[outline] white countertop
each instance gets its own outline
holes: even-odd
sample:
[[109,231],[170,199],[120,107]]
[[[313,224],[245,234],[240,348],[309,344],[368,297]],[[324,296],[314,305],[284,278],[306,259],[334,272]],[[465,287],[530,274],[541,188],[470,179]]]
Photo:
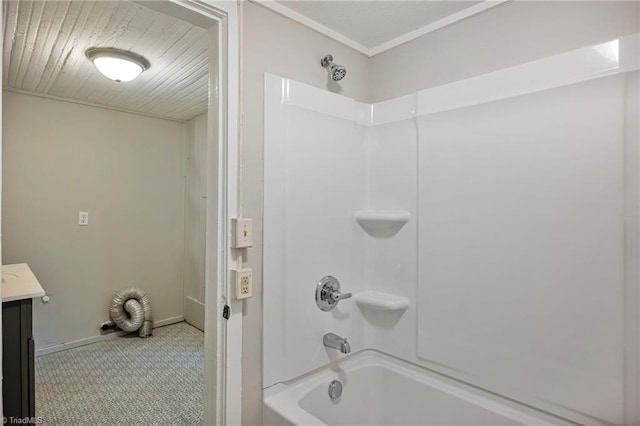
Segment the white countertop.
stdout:
[[44,296],[45,292],[35,276],[26,263],[19,264],[2,265],[2,303],[7,302]]

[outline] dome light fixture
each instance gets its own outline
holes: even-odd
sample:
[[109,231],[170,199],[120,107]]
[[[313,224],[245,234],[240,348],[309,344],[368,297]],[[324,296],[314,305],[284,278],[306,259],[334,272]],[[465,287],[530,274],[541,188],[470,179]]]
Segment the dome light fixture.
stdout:
[[131,52],[114,48],[88,48],[85,53],[86,57],[91,60],[98,70],[106,77],[119,83],[131,81],[137,77],[144,71],[150,67],[150,63],[143,57]]

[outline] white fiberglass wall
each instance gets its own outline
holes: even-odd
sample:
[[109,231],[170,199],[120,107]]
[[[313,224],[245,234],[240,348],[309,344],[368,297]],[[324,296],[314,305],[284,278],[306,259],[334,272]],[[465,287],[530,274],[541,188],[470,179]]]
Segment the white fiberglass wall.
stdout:
[[418,251],[418,357],[459,371],[465,378],[532,395],[620,425],[622,421],[623,361],[624,229],[623,157],[624,143],[624,76],[613,76],[584,83],[467,108],[420,117]]
[[264,384],[270,384],[295,377],[337,358],[338,352],[327,352],[321,344],[324,333],[330,332],[353,337],[351,303],[343,303],[331,312],[322,312],[316,306],[314,297],[315,285],[325,275],[337,276],[347,292],[362,281],[358,277],[362,262],[362,238],[353,219],[353,212],[359,209],[364,199],[364,171],[365,127],[348,118],[356,102],[298,83],[267,75],[265,98],[265,134],[268,141],[265,145],[265,185],[268,191],[264,201],[265,221],[270,230],[265,232],[264,273],[271,283],[264,286],[264,315],[269,325],[264,327]]
[[[295,82],[266,76],[265,176],[264,385],[290,380],[344,355],[322,346],[322,334],[332,331],[349,339],[353,350],[376,349],[584,424],[633,424],[637,423],[638,311],[638,70],[637,35],[590,48],[579,50],[377,104],[366,105]],[[336,311],[321,312],[312,300],[316,282],[327,274],[336,275],[355,299],[341,301]]]

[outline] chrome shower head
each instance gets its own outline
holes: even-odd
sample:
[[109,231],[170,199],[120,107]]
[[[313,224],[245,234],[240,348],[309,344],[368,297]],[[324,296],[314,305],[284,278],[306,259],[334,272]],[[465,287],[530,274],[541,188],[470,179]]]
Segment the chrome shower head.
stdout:
[[343,65],[334,64],[332,55],[326,55],[321,61],[321,65],[325,68],[327,68],[331,77],[331,79],[335,81],[339,81],[343,79],[346,75],[346,69]]
[[346,69],[344,66],[338,65],[332,65],[330,69],[331,77],[334,81],[339,81],[343,79],[346,75]]

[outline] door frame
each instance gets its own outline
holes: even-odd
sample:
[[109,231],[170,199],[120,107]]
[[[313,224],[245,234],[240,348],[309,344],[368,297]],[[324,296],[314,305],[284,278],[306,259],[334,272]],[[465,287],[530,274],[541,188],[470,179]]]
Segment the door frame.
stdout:
[[[240,46],[239,2],[234,0],[166,0],[208,17],[216,23],[210,28],[209,75],[209,104],[207,120],[207,201],[205,273],[205,344],[204,425],[241,425],[242,370],[241,366],[242,344],[242,303],[232,298],[230,270],[236,267],[237,257],[230,243],[231,219],[237,216],[239,203],[238,191],[239,187],[239,97],[240,83],[239,78]],[[222,318],[225,305],[231,309],[228,319]],[[215,211],[217,215],[209,214]]]
[[[237,215],[238,203],[239,77],[239,46],[240,28],[238,18],[238,2],[231,0],[162,0],[176,4],[210,18],[214,23],[210,31],[212,38],[210,57],[209,85],[208,138],[207,212],[217,212],[217,217],[207,214],[205,292],[205,376],[204,399],[204,424],[241,425],[241,400],[242,378],[241,364],[242,342],[242,303],[231,299],[229,271],[236,263],[236,257],[229,243],[231,218]],[[2,417],[2,330],[0,317],[0,417]],[[1,178],[2,126],[2,91],[0,91],[0,194],[2,186]],[[0,20],[0,54],[3,50],[3,20]],[[226,305],[230,306],[231,314],[227,320],[223,319],[222,312]],[[2,255],[0,250],[0,272]]]

